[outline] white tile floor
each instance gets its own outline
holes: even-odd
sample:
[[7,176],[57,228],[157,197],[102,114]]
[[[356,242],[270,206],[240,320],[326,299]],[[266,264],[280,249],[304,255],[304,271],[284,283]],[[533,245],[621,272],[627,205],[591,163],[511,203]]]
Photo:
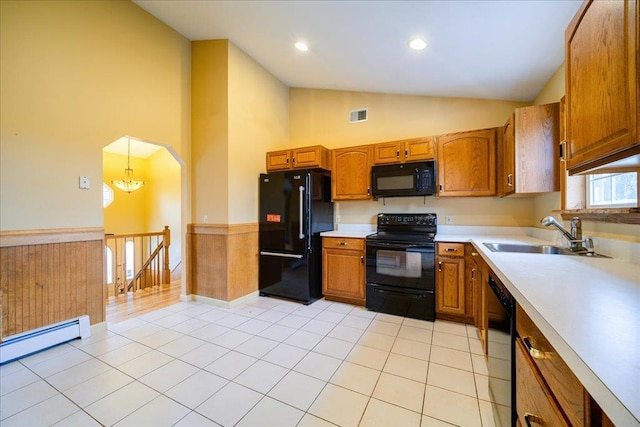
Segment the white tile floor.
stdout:
[[493,417],[487,391],[487,370],[474,327],[442,321],[428,322],[366,311],[361,307],[321,300],[307,306],[271,298],[259,298],[253,302],[230,310],[195,302],[179,303],[109,327],[84,340],[75,340],[0,367],[0,423],[3,427],[51,425],[66,426],[116,425],[121,426],[332,426],[493,426]]

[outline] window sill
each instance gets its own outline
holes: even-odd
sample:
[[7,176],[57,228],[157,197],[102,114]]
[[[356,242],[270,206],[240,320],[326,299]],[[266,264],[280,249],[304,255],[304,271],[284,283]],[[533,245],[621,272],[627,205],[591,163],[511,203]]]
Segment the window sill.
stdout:
[[571,220],[574,216],[578,216],[583,221],[590,221],[625,224],[640,224],[640,208],[613,208],[609,209],[589,209],[567,210],[555,211],[560,213],[563,220]]

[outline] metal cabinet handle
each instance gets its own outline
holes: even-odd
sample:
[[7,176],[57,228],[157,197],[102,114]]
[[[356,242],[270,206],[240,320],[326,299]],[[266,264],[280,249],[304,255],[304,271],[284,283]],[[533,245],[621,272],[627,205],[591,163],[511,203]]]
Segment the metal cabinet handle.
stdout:
[[442,262],[438,262],[438,270],[441,271],[442,271]]
[[361,256],[360,259],[361,264],[364,264],[364,256]]
[[507,186],[511,187],[513,186],[512,181],[512,174],[508,174],[507,177]]
[[457,249],[455,248],[446,248],[446,251],[449,252],[457,252]]
[[343,241],[342,241],[338,243],[340,246],[347,246],[347,243]]
[[479,254],[476,252],[472,252],[471,254],[472,256],[476,256]]
[[525,423],[527,427],[531,427],[531,422],[538,424],[543,424],[542,421],[541,417],[538,416],[528,412],[525,412],[524,416],[523,416]]
[[396,152],[396,156],[399,160],[400,153],[400,150],[397,150]]
[[567,151],[566,153],[567,141],[565,140],[563,141],[561,141],[559,145],[559,156],[561,161],[566,161],[567,159]]
[[475,274],[476,270],[474,267],[471,271],[471,277],[474,281],[475,279]]
[[526,336],[528,337],[523,337],[523,342],[528,353],[535,359],[544,359],[547,357],[545,352],[537,349],[533,347],[530,341],[531,337]]
[[295,164],[295,157],[292,157],[292,164]]
[[370,195],[370,188],[367,188],[367,195]]
[[409,157],[409,154],[408,149],[405,149],[405,157]]

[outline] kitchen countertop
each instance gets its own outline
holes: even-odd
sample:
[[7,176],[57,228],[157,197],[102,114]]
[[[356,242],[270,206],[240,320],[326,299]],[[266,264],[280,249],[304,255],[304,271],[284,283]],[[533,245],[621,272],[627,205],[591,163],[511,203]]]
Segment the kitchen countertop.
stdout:
[[638,390],[640,383],[640,265],[612,259],[562,255],[492,252],[483,243],[509,243],[550,244],[550,242],[527,236],[438,234],[437,241],[471,242],[491,268],[538,327],[612,421],[617,425],[624,426],[640,425],[640,401]]

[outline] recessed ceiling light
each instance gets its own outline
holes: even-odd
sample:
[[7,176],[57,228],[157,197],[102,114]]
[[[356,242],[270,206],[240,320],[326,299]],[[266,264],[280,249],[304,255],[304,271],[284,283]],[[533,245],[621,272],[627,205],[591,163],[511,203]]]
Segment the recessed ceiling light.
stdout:
[[303,42],[296,42],[295,45],[296,48],[301,51],[305,52],[309,50],[308,46]]
[[414,50],[422,50],[426,48],[427,44],[425,41],[419,38],[417,38],[412,40],[409,44],[410,48]]

